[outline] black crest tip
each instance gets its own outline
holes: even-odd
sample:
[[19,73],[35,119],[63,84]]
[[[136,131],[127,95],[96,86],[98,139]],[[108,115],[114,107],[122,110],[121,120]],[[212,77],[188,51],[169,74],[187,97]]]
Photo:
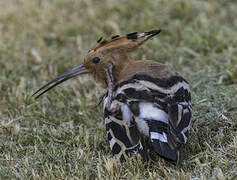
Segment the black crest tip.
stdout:
[[151,36],[151,37],[156,35],[160,33],[162,30],[160,29],[156,30],[152,30],[144,33],[146,34],[144,35],[150,36]]
[[119,35],[115,35],[110,38],[112,39],[116,39],[120,37]]
[[136,32],[132,32],[134,33],[130,33],[126,35],[127,39],[137,39],[137,37],[138,33]]
[[104,37],[100,37],[97,41],[97,43],[100,43],[103,38]]

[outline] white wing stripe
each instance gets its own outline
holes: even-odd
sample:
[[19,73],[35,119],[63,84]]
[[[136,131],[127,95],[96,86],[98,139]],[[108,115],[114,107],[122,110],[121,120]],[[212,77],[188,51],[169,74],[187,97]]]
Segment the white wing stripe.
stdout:
[[152,138],[150,139],[156,139],[161,141],[162,142],[167,142],[167,135],[165,133],[161,134],[156,132],[149,132],[151,133],[150,137]]
[[139,117],[143,119],[156,120],[161,121],[167,124],[168,124],[168,116],[166,112],[156,107],[155,107],[153,103],[147,103],[143,102],[145,103],[139,103],[140,114]]
[[187,141],[187,138],[183,131],[180,133],[183,135],[184,139],[184,145]]
[[112,138],[109,143],[110,143],[110,145],[111,151],[113,147],[116,142],[114,139],[115,138]]
[[183,110],[183,114],[190,113],[190,110],[186,108]]
[[132,117],[132,113],[129,108],[128,105],[125,104],[121,106],[121,110],[123,115],[123,119],[130,128],[130,126]]
[[116,90],[116,94],[118,94],[122,93],[122,91],[129,88],[133,88],[137,90],[148,90],[149,92],[149,89],[145,86],[139,83],[136,83],[132,82],[134,83],[129,83],[122,86]]
[[107,124],[111,122],[111,120],[108,116],[106,119],[105,117],[105,124]]
[[141,80],[138,81],[138,82],[143,85],[150,88],[151,89],[159,91],[163,93],[170,94],[174,94],[176,92],[182,87],[187,90],[189,91],[190,89],[189,90],[189,86],[184,80],[183,82],[179,82],[171,87],[169,88],[164,88],[160,87],[153,83],[149,81]]

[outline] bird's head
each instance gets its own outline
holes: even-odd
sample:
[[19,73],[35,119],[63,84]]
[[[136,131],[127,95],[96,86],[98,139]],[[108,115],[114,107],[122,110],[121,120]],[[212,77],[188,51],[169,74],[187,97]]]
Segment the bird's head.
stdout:
[[63,82],[76,76],[83,74],[92,74],[95,79],[105,85],[107,85],[106,75],[106,71],[112,63],[113,67],[113,75],[116,82],[116,77],[129,61],[127,57],[128,53],[133,51],[147,40],[161,32],[160,28],[159,30],[153,30],[148,32],[140,33],[135,32],[122,36],[117,35],[110,38],[103,40],[101,37],[94,46],[90,49],[85,57],[84,62],[80,65],[60,75],[51,81],[39,88],[33,95],[37,98],[54,87]]

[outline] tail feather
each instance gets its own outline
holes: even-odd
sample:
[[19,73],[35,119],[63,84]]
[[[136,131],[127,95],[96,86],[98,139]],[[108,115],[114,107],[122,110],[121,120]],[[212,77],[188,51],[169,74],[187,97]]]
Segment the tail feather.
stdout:
[[[159,155],[164,158],[168,160],[175,161],[175,163],[178,159],[178,154],[177,150],[173,149],[169,146],[167,138],[168,124],[155,120],[150,120],[148,121],[149,127],[149,132],[150,138],[154,151]],[[162,126],[160,125],[163,124]]]
[[172,149],[178,149],[181,145],[186,143],[187,141],[188,132],[190,127],[191,121],[191,105],[184,105],[181,103],[177,103],[175,104],[169,105],[168,109],[168,113],[169,119],[168,118],[169,124],[169,125],[167,137],[168,143]]
[[156,140],[153,140],[152,144],[155,151],[157,153],[162,157],[169,160],[174,161],[176,162],[178,159],[178,152],[176,150],[172,150],[169,146],[168,143],[162,142],[160,140],[154,139]]

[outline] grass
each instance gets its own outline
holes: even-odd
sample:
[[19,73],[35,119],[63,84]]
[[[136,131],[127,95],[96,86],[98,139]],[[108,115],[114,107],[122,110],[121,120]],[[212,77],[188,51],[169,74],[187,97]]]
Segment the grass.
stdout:
[[[9,0],[0,2],[0,179],[96,179],[228,179],[237,179],[237,30],[237,2],[232,0],[221,1],[208,0],[183,0],[127,1],[104,0],[100,1],[86,0]],[[151,59],[168,64],[184,75],[188,80],[192,87],[193,123],[188,144],[182,149],[183,159],[182,166],[178,168],[155,155],[151,150],[149,154],[152,158],[151,162],[144,166],[140,159],[131,159],[123,164],[118,163],[113,160],[108,145],[104,127],[102,107],[95,106],[99,96],[103,91],[101,87],[88,76],[69,81],[50,92],[42,98],[36,101],[31,96],[34,90],[57,75],[81,63],[87,51],[100,36],[107,37],[116,34],[124,34],[136,31],[141,32],[156,28],[162,28],[163,32],[157,37],[143,45],[137,52],[132,55],[134,58]]]

